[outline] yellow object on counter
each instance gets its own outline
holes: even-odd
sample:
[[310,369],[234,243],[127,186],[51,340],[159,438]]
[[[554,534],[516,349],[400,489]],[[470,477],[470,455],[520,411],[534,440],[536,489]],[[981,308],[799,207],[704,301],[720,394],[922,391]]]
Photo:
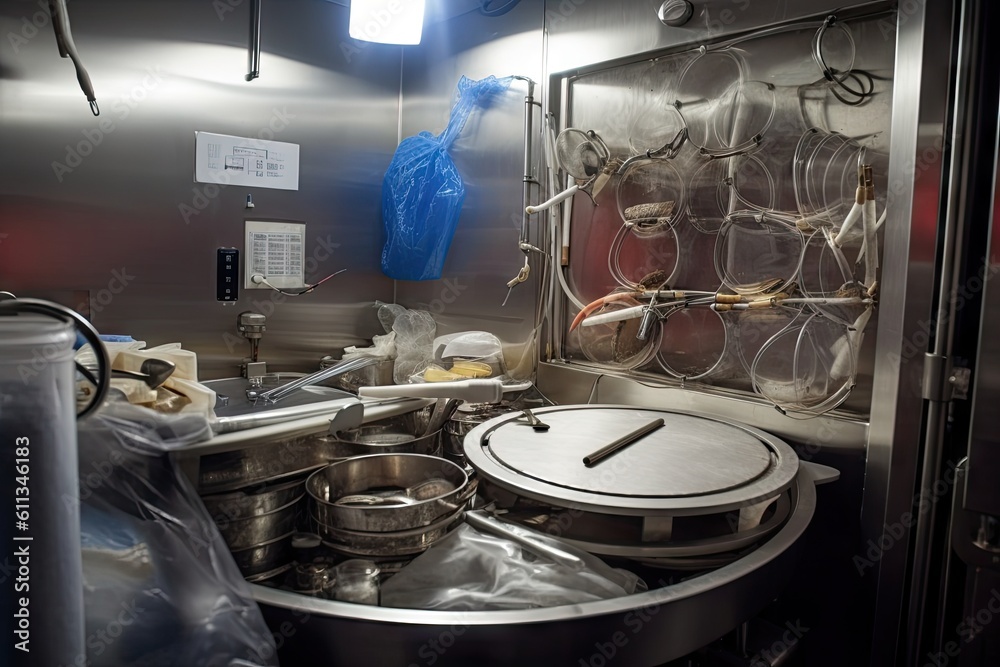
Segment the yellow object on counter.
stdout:
[[446,370],[436,365],[431,365],[426,368],[423,375],[423,379],[428,382],[441,382],[459,380],[465,379],[466,376],[463,376]]
[[492,368],[486,363],[470,361],[455,361],[451,368],[451,372],[465,378],[488,378],[492,373]]

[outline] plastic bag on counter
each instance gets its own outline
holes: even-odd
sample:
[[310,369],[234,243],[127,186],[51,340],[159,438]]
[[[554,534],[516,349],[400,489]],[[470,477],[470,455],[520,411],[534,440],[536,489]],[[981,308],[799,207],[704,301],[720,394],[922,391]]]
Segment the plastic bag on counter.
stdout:
[[458,376],[446,379],[457,380],[470,378],[505,377],[506,373],[501,342],[495,335],[484,331],[467,331],[437,337],[433,343],[435,363],[449,373]]
[[518,526],[517,531],[531,535],[531,539],[573,556],[582,561],[582,567],[575,567],[543,557],[509,539],[482,532],[464,523],[442,539],[383,584],[381,588],[381,604],[388,607],[456,611],[520,609],[547,607],[615,598],[646,590],[646,584],[633,573],[610,567],[598,558],[545,534]]
[[413,375],[421,374],[433,360],[433,346],[437,325],[432,315],[428,311],[407,310],[394,319],[392,326],[396,336],[396,359],[394,367],[394,381],[398,384],[408,383]]
[[378,309],[377,316],[386,333],[391,333],[393,330],[393,325],[397,317],[407,311],[407,309],[397,304],[387,304],[376,300],[375,305]]
[[360,348],[356,346],[345,347],[341,360],[344,361],[360,357],[374,357],[382,359],[393,359],[396,355],[396,346],[395,344],[396,332],[391,332],[384,335],[375,335],[372,339],[372,346]]
[[436,137],[426,131],[405,139],[400,143],[384,176],[382,195],[383,221],[387,236],[381,259],[383,272],[391,278],[405,280],[431,280],[440,278],[446,256],[456,228],[465,196],[464,183],[448,151],[460,134],[469,117],[478,106],[485,106],[490,97],[508,90],[513,77],[499,79],[491,76],[475,82],[463,76],[458,85],[458,97],[445,130]]
[[192,486],[167,455],[171,450],[211,437],[207,419],[197,415],[163,415],[120,401],[110,401],[96,416],[79,423],[80,507],[88,665],[116,667],[231,667],[235,665],[277,666],[274,639],[217,528]]

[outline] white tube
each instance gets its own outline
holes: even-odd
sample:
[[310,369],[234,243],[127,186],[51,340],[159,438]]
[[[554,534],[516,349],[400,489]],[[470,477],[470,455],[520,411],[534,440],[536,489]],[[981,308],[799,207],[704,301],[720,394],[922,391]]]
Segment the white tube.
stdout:
[[524,209],[529,215],[538,212],[544,211],[572,196],[579,190],[579,186],[575,184],[546,201],[535,206],[528,206]]
[[358,394],[360,398],[455,398],[472,402],[486,402],[495,403],[501,400],[504,389],[502,382],[497,378],[491,379],[475,379],[459,381],[441,382],[430,382],[400,385],[370,386],[359,387]]
[[864,310],[855,321],[851,329],[835,342],[833,349],[834,358],[829,371],[830,377],[835,380],[840,380],[853,375],[855,363],[863,338],[864,331],[871,316],[872,308],[868,307]]
[[803,298],[788,298],[775,300],[779,304],[805,304],[828,305],[864,305],[870,303],[871,299],[863,299],[860,297],[833,297],[829,298],[817,297],[807,297]]
[[[887,207],[883,212],[875,226],[876,234],[881,228],[886,221],[887,215]],[[860,262],[864,256],[866,251],[866,244],[864,241],[861,248],[859,252],[858,261]]]
[[855,202],[845,219],[837,235],[834,240],[834,243],[838,248],[844,244],[847,235],[855,225],[858,220],[862,218],[863,210],[863,205],[859,204]]
[[878,251],[876,231],[875,224],[876,226],[875,203],[873,199],[865,202],[863,214],[865,237],[865,246],[871,250],[864,255],[865,271],[865,286],[870,287],[875,283],[877,272],[877,255]]
[[640,305],[602,314],[588,317],[581,322],[580,326],[586,327],[638,318],[642,316],[644,309],[648,306]]
[[568,259],[571,236],[571,226],[574,198],[570,198],[564,202],[563,207],[562,234],[562,250],[565,260],[565,265],[568,265]]

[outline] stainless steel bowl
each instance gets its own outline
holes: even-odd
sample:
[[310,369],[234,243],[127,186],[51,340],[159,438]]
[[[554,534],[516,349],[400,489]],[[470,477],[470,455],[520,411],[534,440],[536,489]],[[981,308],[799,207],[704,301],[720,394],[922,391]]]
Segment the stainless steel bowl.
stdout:
[[332,458],[323,446],[317,446],[315,437],[309,436],[258,446],[206,455],[200,458],[198,489],[201,494],[213,494],[232,491],[267,482],[271,482],[310,472],[328,464]]
[[424,409],[399,415],[376,423],[337,433],[335,436],[325,436],[318,439],[331,458],[344,458],[381,453],[408,453],[441,456],[441,430],[426,434],[430,413],[429,409]]
[[289,563],[293,560],[293,552],[291,544],[291,540],[294,533],[290,532],[270,542],[245,549],[231,551],[233,556],[242,574],[247,577],[272,571]]
[[286,505],[268,513],[243,519],[233,520],[218,525],[223,538],[232,551],[252,548],[267,544],[282,536],[294,531],[301,508],[303,495],[298,497]]
[[515,410],[507,402],[497,404],[464,404],[459,406],[443,428],[442,441],[443,456],[459,465],[464,467],[468,471],[473,469],[467,463],[463,448],[463,442],[465,437],[472,429],[490,419]]
[[269,513],[285,506],[304,495],[305,478],[301,477],[292,480],[269,484],[263,484],[255,488],[245,489],[223,494],[202,496],[202,500],[216,524],[225,524],[231,521],[249,518]]
[[[427,526],[463,508],[475,492],[475,486],[461,467],[445,459],[417,454],[376,454],[339,461],[315,472],[307,479],[306,490],[310,497],[313,516],[323,524],[335,529],[368,532],[394,532]],[[415,501],[411,504],[357,505],[339,505],[337,500],[346,496],[369,494],[388,489],[402,490],[412,488],[432,479],[445,479],[452,488],[448,492]]]
[[450,529],[462,521],[464,510],[458,510],[429,525],[407,530],[377,533],[363,532],[338,529],[321,523],[315,516],[311,517],[314,527],[323,538],[323,544],[332,550],[343,555],[373,557],[386,557],[405,556],[423,552],[435,542],[445,536]]

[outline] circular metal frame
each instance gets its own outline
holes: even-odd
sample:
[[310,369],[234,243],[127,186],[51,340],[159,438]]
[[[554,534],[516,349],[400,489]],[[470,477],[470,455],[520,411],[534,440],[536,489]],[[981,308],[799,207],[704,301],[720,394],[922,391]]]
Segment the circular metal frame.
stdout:
[[638,558],[675,558],[698,557],[736,551],[750,546],[780,528],[787,519],[795,502],[795,486],[778,497],[773,515],[755,527],[725,536],[660,544],[655,542],[600,542],[561,537],[564,541],[590,553],[607,556],[633,559]]
[[534,411],[543,421],[545,414],[569,410],[622,410],[648,412],[651,417],[661,416],[665,413],[696,417],[728,425],[745,432],[759,441],[769,450],[772,457],[772,465],[749,484],[715,493],[682,497],[629,497],[606,495],[571,489],[528,477],[503,465],[487,450],[491,434],[503,425],[516,423],[518,415],[497,417],[473,429],[466,437],[464,448],[467,459],[481,477],[498,486],[523,497],[555,506],[604,514],[632,516],[694,516],[736,509],[768,499],[787,489],[795,478],[799,465],[798,457],[789,445],[772,435],[737,422],[696,413],[615,405],[577,405],[542,408]]
[[[296,637],[285,644],[281,659],[310,665],[319,651],[328,667],[401,664],[446,632],[462,631],[461,651],[441,655],[441,665],[493,665],[510,664],[518,648],[527,645],[536,646],[534,658],[550,664],[568,664],[593,651],[592,636],[610,636],[640,610],[656,610],[645,629],[623,647],[617,659],[627,665],[658,665],[691,653],[744,622],[778,594],[791,578],[799,551],[799,542],[817,510],[815,485],[831,477],[822,466],[804,462],[794,481],[797,501],[786,523],[760,546],[730,563],[678,583],[619,598],[546,608],[490,611],[441,611],[387,608],[320,599],[270,587],[252,584],[250,590],[272,628],[289,620],[297,630]],[[506,650],[495,641],[502,635],[510,649]]]

